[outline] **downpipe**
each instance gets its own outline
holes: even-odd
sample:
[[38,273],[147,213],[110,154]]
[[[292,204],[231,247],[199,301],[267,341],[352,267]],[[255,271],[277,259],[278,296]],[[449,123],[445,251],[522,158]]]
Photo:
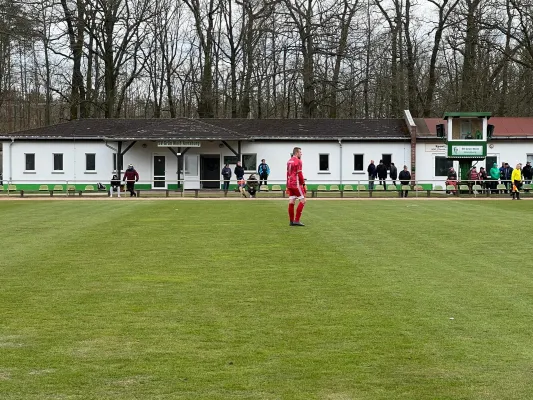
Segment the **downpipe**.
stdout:
[[339,161],[340,159],[340,188],[342,191],[343,177],[343,152],[342,143],[342,139],[338,139],[340,154]]
[[12,146],[14,142],[14,138],[11,138],[11,143],[9,143],[9,184],[12,180]]

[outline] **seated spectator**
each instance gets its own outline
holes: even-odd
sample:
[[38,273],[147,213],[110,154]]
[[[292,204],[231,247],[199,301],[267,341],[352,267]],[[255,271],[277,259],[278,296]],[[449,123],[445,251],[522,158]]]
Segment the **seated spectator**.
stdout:
[[[249,194],[251,199],[255,197],[259,187],[259,183],[257,179],[254,174],[251,174],[248,179],[246,183],[246,190]],[[247,197],[244,195],[243,193],[244,197]]]
[[113,176],[110,183],[109,197],[112,197],[113,193],[113,192],[117,192],[117,197],[121,198],[120,197],[121,186],[121,182],[117,175],[113,175]]
[[457,190],[457,174],[453,167],[452,166],[449,170],[447,180],[445,184],[446,184],[447,187],[449,185],[454,186],[455,189],[451,191],[448,192],[448,194],[456,194]]

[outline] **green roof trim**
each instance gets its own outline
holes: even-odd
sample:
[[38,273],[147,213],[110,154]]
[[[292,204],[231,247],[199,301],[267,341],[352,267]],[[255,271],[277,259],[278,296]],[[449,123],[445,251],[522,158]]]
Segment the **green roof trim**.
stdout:
[[449,118],[480,118],[487,117],[488,120],[491,117],[492,113],[488,112],[445,112],[444,115],[443,119],[446,120]]

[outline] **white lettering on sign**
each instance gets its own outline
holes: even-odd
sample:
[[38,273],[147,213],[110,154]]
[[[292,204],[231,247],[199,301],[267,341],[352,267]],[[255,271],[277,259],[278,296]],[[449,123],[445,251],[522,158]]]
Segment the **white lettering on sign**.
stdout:
[[425,144],[425,151],[434,153],[435,152],[445,152],[447,148],[446,144]]
[[201,147],[201,142],[199,141],[192,141],[172,140],[168,140],[166,141],[158,141],[157,144],[158,147]]
[[483,156],[483,146],[464,146],[459,145],[455,146],[452,146],[452,156]]

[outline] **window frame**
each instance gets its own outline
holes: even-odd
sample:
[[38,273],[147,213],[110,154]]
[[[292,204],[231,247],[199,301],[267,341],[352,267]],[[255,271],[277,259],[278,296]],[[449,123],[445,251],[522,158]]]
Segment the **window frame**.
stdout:
[[[85,172],[88,173],[96,173],[96,153],[85,153]],[[90,155],[94,157],[94,169],[89,169],[88,166],[88,156],[90,156]]]
[[[364,153],[353,153],[353,173],[365,173]],[[362,158],[362,168],[359,170],[355,169],[355,156],[361,156]]]
[[232,165],[236,165],[236,164],[239,160],[238,161],[238,156],[232,155],[226,155],[224,156],[223,157],[223,165],[227,164]]
[[[53,172],[56,173],[60,173],[64,172],[64,153],[53,153]],[[56,156],[61,156],[61,169],[56,169]]]
[[[24,153],[25,157],[25,172],[36,172],[36,160],[35,153]],[[33,169],[27,169],[28,163],[28,156],[33,156]]]
[[[242,166],[247,174],[248,173],[252,172],[256,173],[258,168],[257,159],[257,153],[243,153],[241,154]],[[255,156],[255,168],[252,169],[246,168],[245,162],[244,160],[245,156]]]
[[[318,166],[319,173],[323,173],[321,174],[327,173],[331,173],[329,168],[330,166],[330,153],[319,153],[318,155],[319,159]],[[321,167],[321,156],[327,156],[327,169],[323,170]]]
[[451,167],[453,167],[453,160],[449,160],[446,156],[440,155],[434,155],[433,166],[434,178],[446,178],[448,177],[447,173],[446,175],[437,175],[436,165],[437,159],[442,159],[447,160],[451,163]]

